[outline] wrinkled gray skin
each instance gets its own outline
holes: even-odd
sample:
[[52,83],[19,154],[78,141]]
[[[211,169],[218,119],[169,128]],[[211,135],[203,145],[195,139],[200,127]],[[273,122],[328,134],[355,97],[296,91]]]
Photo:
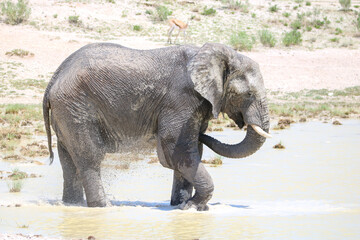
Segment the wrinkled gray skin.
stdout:
[[[265,132],[269,131],[269,119],[263,80],[257,63],[229,48],[219,44],[206,44],[200,48],[192,46],[180,46],[149,50],[135,50],[108,43],[86,45],[68,57],[59,67],[52,78],[46,90],[43,101],[43,110],[51,157],[52,160],[50,122],[57,136],[58,142],[58,151],[63,171],[64,184],[63,193],[63,201],[67,203],[82,203],[84,199],[84,189],[88,207],[102,207],[108,205],[101,180],[100,165],[106,153],[121,151],[139,141],[147,142],[151,138],[156,139],[157,151],[160,162],[163,166],[174,170],[173,186],[171,197],[171,205],[179,205],[183,209],[194,207],[198,210],[208,210],[207,203],[212,196],[214,189],[213,181],[201,162],[202,142],[222,156],[240,158],[251,155],[261,147],[265,139],[254,131],[250,124],[259,125]],[[239,144],[233,145],[224,144],[204,134],[211,118],[217,117],[220,112],[226,113],[241,128],[248,123],[247,135]],[[142,150],[140,145],[137,150]]]

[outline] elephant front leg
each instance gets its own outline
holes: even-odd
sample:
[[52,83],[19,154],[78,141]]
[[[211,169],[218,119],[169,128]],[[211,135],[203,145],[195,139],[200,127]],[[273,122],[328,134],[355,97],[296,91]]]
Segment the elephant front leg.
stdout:
[[214,189],[214,185],[211,177],[201,162],[199,162],[194,165],[196,166],[186,167],[181,167],[180,171],[184,178],[193,184],[196,191],[194,196],[181,204],[180,207],[181,209],[186,210],[193,207],[200,211],[206,211],[210,208],[207,206],[207,202],[211,199]]
[[182,176],[180,172],[176,171],[174,171],[173,184],[172,188],[171,201],[171,205],[174,206],[178,205],[184,202],[185,202],[192,197],[193,185],[188,181],[184,178]]

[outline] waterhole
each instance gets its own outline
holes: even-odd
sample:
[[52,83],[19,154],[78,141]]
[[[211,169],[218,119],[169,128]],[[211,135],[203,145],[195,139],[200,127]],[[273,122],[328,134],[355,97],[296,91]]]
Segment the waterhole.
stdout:
[[[82,206],[64,206],[61,201],[62,191],[62,173],[58,158],[56,158],[53,165],[15,165],[23,171],[34,173],[44,177],[26,179],[20,193],[10,193],[5,179],[0,181],[0,233],[11,233],[38,234],[50,237],[73,238],[86,238],[90,235],[100,239],[244,239],[360,239],[360,120],[347,120],[340,126],[335,126],[330,123],[312,122],[293,124],[287,129],[272,132],[273,138],[267,140],[263,147],[255,154],[245,159],[233,159],[221,158],[223,164],[217,167],[207,166],[215,184],[215,192],[209,203],[209,212],[183,211],[169,205],[172,181],[172,172],[157,163],[149,164],[149,156],[143,160],[132,161],[120,160],[126,162],[126,168],[104,167],[103,174],[105,189],[112,206],[105,208],[89,208]],[[244,137],[245,132],[226,129],[222,132],[213,132],[211,135],[225,142],[235,143]],[[0,160],[0,170],[10,171],[16,166]],[[210,159],[216,155],[205,147],[203,159]],[[286,149],[273,149],[280,141]]]

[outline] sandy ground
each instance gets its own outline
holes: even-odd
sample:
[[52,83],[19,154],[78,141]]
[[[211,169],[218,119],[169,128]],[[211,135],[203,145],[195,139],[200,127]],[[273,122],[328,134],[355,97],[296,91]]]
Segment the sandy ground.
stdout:
[[[360,85],[360,50],[342,49],[325,49],[312,51],[300,50],[290,50],[272,49],[267,51],[255,52],[247,52],[242,54],[249,56],[260,64],[265,83],[266,88],[272,90],[277,90],[289,92],[296,91],[303,89],[343,89],[347,87],[356,86]],[[11,26],[0,24],[0,34],[1,38],[0,51],[0,61],[5,62],[13,61],[22,63],[23,67],[18,73],[18,79],[36,78],[40,75],[46,76],[48,81],[51,75],[66,57],[81,47],[89,43],[97,41],[82,38],[77,39],[70,33],[58,33],[34,31],[28,27],[20,26]],[[139,49],[149,49],[163,47],[167,46],[163,43],[153,42],[141,37],[123,37],[114,41],[112,41],[128,47]],[[30,93],[20,96],[5,96],[0,98],[0,103],[37,103],[41,102],[41,94]],[[32,57],[27,57],[23,58],[5,55],[6,51],[17,48],[28,49],[35,55]]]

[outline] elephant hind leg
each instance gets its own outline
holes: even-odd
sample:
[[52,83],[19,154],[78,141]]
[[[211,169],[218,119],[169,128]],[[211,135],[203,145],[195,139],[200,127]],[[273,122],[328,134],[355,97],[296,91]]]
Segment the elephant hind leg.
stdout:
[[[70,185],[73,181],[75,170],[76,168],[76,178],[80,180],[85,192],[86,200],[88,207],[106,207],[107,202],[101,178],[101,168],[100,170],[101,163],[104,158],[106,150],[99,126],[97,124],[81,123],[83,124],[75,123],[71,123],[67,122],[67,125],[62,127],[61,138],[65,143],[68,152],[72,160],[72,165],[65,161],[61,162],[64,173],[64,185]],[[64,195],[65,199],[71,198],[71,190],[68,195],[65,190]],[[65,173],[70,171],[73,175]]]
[[64,183],[63,184],[63,199],[62,197],[63,202],[73,204],[84,204],[84,195],[82,183],[80,179],[79,173],[78,173],[75,165],[70,155],[62,143],[58,141],[57,147],[60,161],[62,166]]

